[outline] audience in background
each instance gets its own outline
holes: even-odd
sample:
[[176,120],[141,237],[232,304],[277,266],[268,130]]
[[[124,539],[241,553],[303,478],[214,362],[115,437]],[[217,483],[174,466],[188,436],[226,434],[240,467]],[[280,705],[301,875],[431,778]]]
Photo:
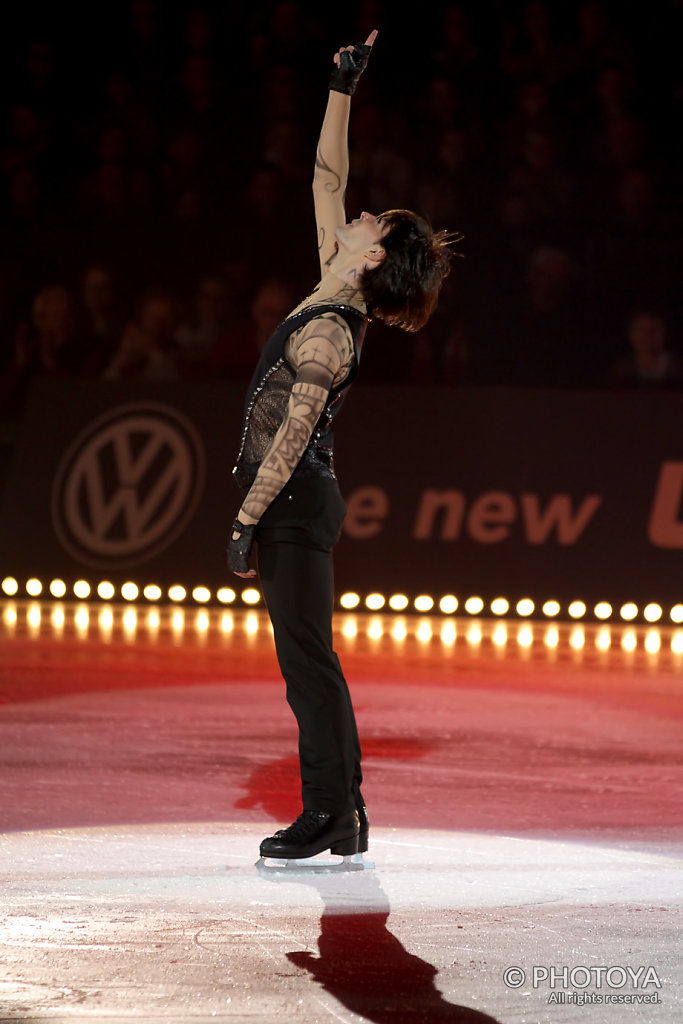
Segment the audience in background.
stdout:
[[683,358],[671,349],[668,334],[668,326],[665,317],[655,309],[641,307],[630,316],[627,329],[627,339],[631,350],[613,363],[610,372],[610,382],[618,387],[632,388],[655,387],[660,388],[683,386]]
[[[467,383],[549,387],[680,386],[681,159],[675,142],[683,87],[675,42],[683,15],[677,0],[665,0],[656,13],[599,0],[556,6],[545,0],[493,5],[464,2],[438,6],[417,46],[408,18],[385,0],[361,0],[348,11],[341,40],[339,12],[288,0],[252,5],[207,0],[166,6],[155,0],[133,0],[83,13],[79,32],[71,37],[48,15],[27,16],[16,31],[14,52],[4,66],[0,160],[0,400],[0,416],[18,415],[30,379],[42,375],[131,380],[242,379],[250,373],[265,335],[315,281],[316,267],[310,181],[329,53],[379,24],[380,36],[372,68],[354,97],[349,214],[399,205],[420,209],[438,226],[466,233],[437,317],[417,340],[374,327],[364,357],[367,382],[458,385]],[[622,326],[632,305],[641,302],[627,332],[631,353],[623,354]]]

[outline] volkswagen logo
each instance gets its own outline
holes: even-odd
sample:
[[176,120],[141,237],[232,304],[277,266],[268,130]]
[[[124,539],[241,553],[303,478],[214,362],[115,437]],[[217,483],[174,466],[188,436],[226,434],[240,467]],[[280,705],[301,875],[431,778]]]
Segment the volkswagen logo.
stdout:
[[119,406],[93,421],[75,438],[60,464],[52,490],[52,518],[59,539],[68,552],[78,560],[94,567],[127,567],[144,561],[168,547],[189,523],[200,499],[204,481],[204,449],[200,438],[191,421],[170,406],[148,402],[136,402]]

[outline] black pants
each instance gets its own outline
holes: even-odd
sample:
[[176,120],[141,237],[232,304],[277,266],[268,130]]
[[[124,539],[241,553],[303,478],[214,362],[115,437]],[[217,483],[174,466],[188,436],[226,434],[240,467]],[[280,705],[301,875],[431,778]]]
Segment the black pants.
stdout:
[[323,810],[336,815],[351,812],[360,800],[361,754],[353,707],[346,682],[332,644],[333,581],[332,548],[339,538],[346,508],[335,479],[294,477],[266,511],[257,528],[259,574],[273,629],[279,665],[286,684],[287,700],[298,722],[303,810]]

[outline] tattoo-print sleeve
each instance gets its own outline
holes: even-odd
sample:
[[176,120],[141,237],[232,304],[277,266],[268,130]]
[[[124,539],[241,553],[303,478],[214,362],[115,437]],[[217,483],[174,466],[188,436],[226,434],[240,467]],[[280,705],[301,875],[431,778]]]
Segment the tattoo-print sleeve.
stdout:
[[332,195],[342,192],[342,199],[343,197],[342,182],[341,175],[330,166],[326,161],[323,156],[320,143],[316,153],[315,166],[316,174],[321,173],[321,176],[324,180],[324,190]]
[[317,422],[325,406],[334,377],[341,367],[345,345],[351,344],[344,337],[345,333],[338,325],[321,319],[307,325],[306,336],[302,338],[297,350],[297,374],[291,393],[286,414],[263,459],[255,480],[242,506],[243,514],[239,516],[243,521],[258,522],[265,511],[289,480],[309,443]]

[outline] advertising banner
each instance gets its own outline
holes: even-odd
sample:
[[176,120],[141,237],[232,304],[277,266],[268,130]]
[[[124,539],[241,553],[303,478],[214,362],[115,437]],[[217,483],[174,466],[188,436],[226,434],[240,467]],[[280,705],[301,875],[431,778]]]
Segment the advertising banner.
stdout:
[[[463,389],[365,386],[357,383],[337,421],[335,465],[348,510],[335,561],[337,589],[369,592],[494,597],[647,603],[683,601],[683,441],[679,420],[682,400],[680,395],[469,388]],[[244,390],[220,383],[134,387],[108,383],[45,381],[34,384],[0,505],[0,576],[127,581],[215,588],[240,582],[225,569],[225,544],[240,499],[230,475],[239,440]]]

